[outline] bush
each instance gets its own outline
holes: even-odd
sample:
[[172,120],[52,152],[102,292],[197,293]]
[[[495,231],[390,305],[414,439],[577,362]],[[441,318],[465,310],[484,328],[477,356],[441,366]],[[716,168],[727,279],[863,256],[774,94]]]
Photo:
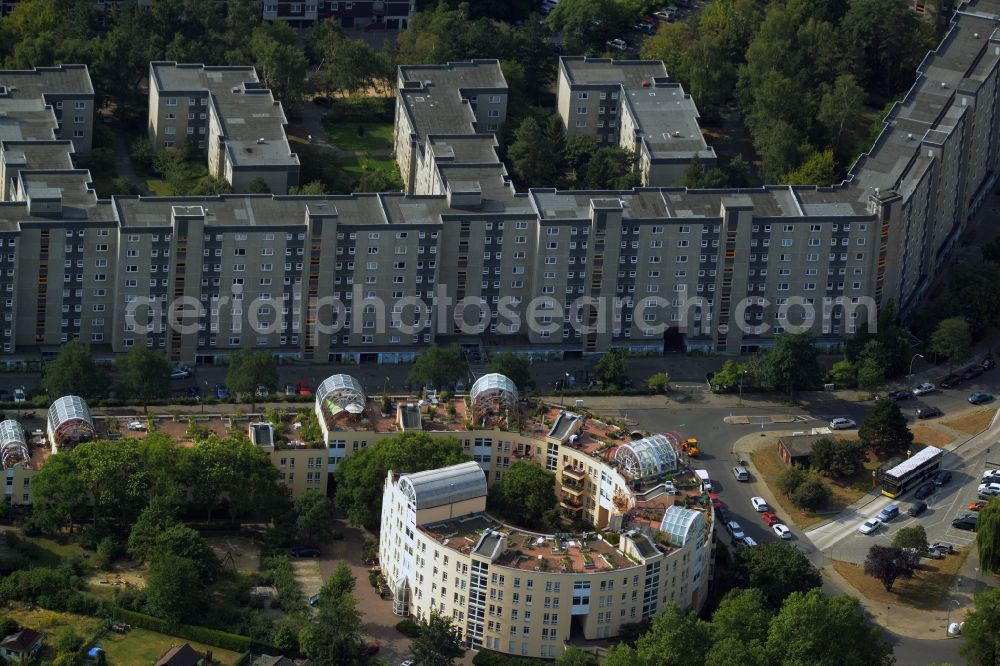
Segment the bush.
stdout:
[[352,95],[345,98],[334,98],[330,119],[335,122],[394,122],[395,100],[391,97],[377,97],[357,95]]
[[421,632],[421,628],[419,624],[411,619],[407,618],[399,622],[395,625],[396,630],[400,633],[410,638],[417,638]]
[[120,608],[115,608],[111,616],[116,620],[153,631],[241,653],[249,651],[251,646],[251,640],[247,637],[198,626],[179,624],[173,624],[161,619],[149,615]]
[[379,584],[379,578],[377,573],[373,571],[369,571],[368,574],[369,582],[373,588],[377,588]]
[[290,612],[303,604],[301,591],[295,580],[294,573],[290,558],[284,555],[276,555],[265,559],[264,564],[269,582],[274,585],[277,591],[277,597],[276,601],[280,603],[280,607]]
[[551,661],[519,657],[509,656],[488,650],[480,650],[473,658],[472,663],[476,666],[537,666],[540,664],[551,664]]
[[153,169],[153,165],[156,154],[150,141],[145,138],[141,137],[134,140],[129,147],[129,154],[136,168],[150,174]]
[[806,480],[807,476],[806,472],[797,466],[791,466],[782,472],[776,479],[776,483],[779,490],[787,496],[791,496],[800,485]]
[[796,488],[791,496],[792,502],[797,506],[803,509],[811,511],[815,511],[824,507],[832,496],[832,491],[827,484],[817,477],[812,477],[807,479]]

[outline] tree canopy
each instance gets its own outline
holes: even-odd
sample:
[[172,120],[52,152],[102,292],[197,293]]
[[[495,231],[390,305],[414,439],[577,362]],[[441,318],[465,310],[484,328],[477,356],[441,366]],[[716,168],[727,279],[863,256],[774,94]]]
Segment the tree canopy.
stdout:
[[966,617],[962,629],[963,639],[960,651],[970,666],[994,666],[1000,656],[1000,588],[994,587],[975,595],[975,608]]
[[347,457],[340,463],[336,472],[337,485],[335,499],[337,506],[345,513],[352,524],[373,527],[379,526],[383,489],[387,473],[390,469],[396,473],[410,473],[457,464],[468,460],[459,441],[453,438],[434,438],[423,432],[406,432],[379,440]]
[[451,618],[436,612],[432,612],[425,622],[421,624],[420,632],[414,640],[411,646],[412,654],[416,663],[428,666],[452,666],[457,658],[461,657],[464,653],[461,644],[461,630],[453,624]]
[[545,525],[546,513],[555,509],[557,501],[555,490],[555,475],[531,462],[520,460],[514,462],[503,474],[503,478],[490,489],[489,498],[490,509],[513,523],[530,528],[539,528]]
[[771,388],[787,390],[791,395],[796,389],[812,388],[819,384],[823,375],[817,359],[818,351],[815,345],[815,338],[809,333],[782,333],[776,337],[774,348],[767,352],[764,358],[764,379]]
[[230,390],[237,395],[249,396],[253,400],[256,395],[256,389],[260,386],[272,391],[276,389],[278,382],[278,376],[276,364],[273,356],[265,351],[255,351],[244,347],[235,351],[229,358],[229,368],[226,375],[226,382]]
[[1000,571],[1000,499],[992,498],[988,503],[986,507],[980,511],[977,523],[976,538],[979,560],[984,570],[996,572]]
[[135,399],[141,400],[144,404],[149,401],[168,397],[170,393],[170,375],[172,366],[169,360],[163,352],[149,349],[143,346],[134,346],[128,352],[117,364],[120,380],[129,397]]
[[486,371],[492,373],[499,373],[509,378],[518,387],[519,391],[525,390],[530,380],[530,366],[528,360],[523,356],[510,352],[502,352],[491,356],[489,362],[486,367]]
[[759,590],[772,608],[780,608],[785,599],[793,592],[804,592],[822,585],[822,580],[819,572],[800,551],[790,544],[782,541],[766,543],[754,548],[743,549],[739,553],[740,564],[749,587]]
[[96,364],[88,346],[74,339],[63,345],[54,359],[46,364],[43,369],[42,384],[52,400],[65,395],[75,395],[88,399],[102,395],[108,384],[108,374]]
[[919,555],[905,551],[899,547],[888,547],[875,544],[870,548],[864,564],[864,570],[866,574],[875,578],[883,584],[887,592],[891,591],[894,582],[899,578],[911,578],[915,570],[919,559]]
[[868,411],[858,430],[859,439],[869,449],[879,456],[883,456],[905,451],[912,445],[913,435],[908,428],[906,419],[896,402],[886,399],[878,401]]
[[930,349],[936,354],[947,360],[953,366],[955,362],[963,360],[971,354],[972,340],[971,333],[967,322],[961,317],[952,317],[940,321],[932,334],[930,342]]
[[459,347],[455,345],[444,347],[433,344],[425,350],[417,355],[407,380],[411,385],[428,386],[438,389],[444,388],[463,379],[468,367]]

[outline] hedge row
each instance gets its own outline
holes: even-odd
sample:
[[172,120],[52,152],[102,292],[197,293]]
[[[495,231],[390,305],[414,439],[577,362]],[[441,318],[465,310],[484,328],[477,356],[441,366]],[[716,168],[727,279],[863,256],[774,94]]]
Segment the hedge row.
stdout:
[[472,663],[476,666],[538,666],[541,664],[551,664],[551,661],[539,659],[511,656],[488,650],[480,650],[473,658]]
[[112,610],[112,615],[115,620],[164,634],[202,643],[239,653],[249,652],[251,648],[251,638],[204,627],[179,624],[173,624],[162,619],[134,611],[116,607]]

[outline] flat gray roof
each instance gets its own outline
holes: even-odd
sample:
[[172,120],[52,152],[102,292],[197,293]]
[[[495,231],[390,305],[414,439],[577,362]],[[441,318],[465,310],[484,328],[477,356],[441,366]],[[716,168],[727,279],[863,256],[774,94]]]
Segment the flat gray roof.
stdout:
[[714,149],[708,146],[700,130],[698,110],[692,98],[686,94],[679,83],[647,88],[625,88],[625,100],[634,113],[643,135],[643,140],[653,158],[675,157],[690,160],[696,155],[703,159],[715,159]]
[[179,63],[172,61],[155,61],[150,63],[153,84],[160,93],[179,92],[197,92],[205,90],[217,93],[241,85],[245,82],[259,82],[255,68],[251,66],[208,66],[196,63]]
[[0,145],[4,161],[9,165],[15,165],[24,164],[23,168],[32,170],[49,169],[64,170],[73,168],[72,158],[73,150],[72,142],[67,140],[61,141],[3,141]]
[[491,164],[500,162],[496,153],[497,141],[493,135],[467,134],[465,135],[433,135],[428,138],[428,144],[433,152],[438,164],[448,163],[459,164]]
[[564,69],[571,84],[576,85],[621,85],[627,88],[641,88],[644,82],[650,83],[653,78],[666,78],[668,74],[662,61],[642,60],[617,60],[605,58],[593,58],[581,56],[560,57],[560,66]]
[[420,82],[432,81],[434,87],[458,89],[502,89],[506,91],[507,85],[498,60],[479,59],[470,61],[450,62],[439,65],[400,65],[399,74],[403,81]]
[[405,107],[413,122],[414,132],[423,139],[432,134],[474,134],[475,115],[470,105],[463,100],[464,93],[477,94],[492,92],[503,94],[507,93],[507,85],[498,60],[473,60],[462,62],[451,62],[441,65],[401,65],[398,70],[399,93]]
[[13,98],[39,99],[46,94],[69,95],[93,95],[94,91],[87,66],[82,64],[67,64],[54,67],[42,67],[26,70],[0,70],[0,86],[4,86]]

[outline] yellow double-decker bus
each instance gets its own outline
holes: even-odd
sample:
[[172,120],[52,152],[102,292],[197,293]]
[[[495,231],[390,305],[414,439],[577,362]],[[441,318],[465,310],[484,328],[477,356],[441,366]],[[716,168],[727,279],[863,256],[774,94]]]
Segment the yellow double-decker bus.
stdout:
[[882,494],[892,498],[897,498],[926,479],[934,475],[940,467],[944,451],[936,447],[928,446],[901,463],[886,471],[882,475]]

